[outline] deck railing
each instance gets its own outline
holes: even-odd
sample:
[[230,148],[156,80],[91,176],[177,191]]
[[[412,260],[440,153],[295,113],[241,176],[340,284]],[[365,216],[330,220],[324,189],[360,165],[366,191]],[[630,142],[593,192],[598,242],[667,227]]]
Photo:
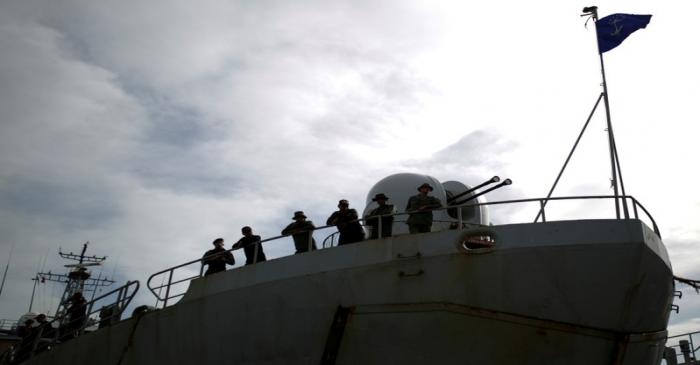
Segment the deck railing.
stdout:
[[10,331],[16,328],[17,324],[18,324],[18,320],[0,319],[0,330],[5,331]]
[[[640,209],[649,221],[655,233],[660,237],[660,232],[655,221],[649,212],[635,199],[631,196],[618,197],[602,195],[595,196],[577,196],[523,199],[478,203],[472,203],[438,208],[433,211],[449,210],[456,210],[457,217],[449,221],[441,221],[451,223],[453,229],[463,229],[470,225],[462,217],[463,208],[477,208],[481,206],[491,206],[495,207],[529,203],[536,203],[540,214],[535,222],[546,222],[545,209],[547,202],[591,200],[603,200],[622,199],[632,207],[632,212],[619,219],[640,219]],[[189,282],[193,279],[201,277],[204,266],[202,262],[207,257],[199,258],[162,270],[151,275],[147,282],[147,286],[156,298],[156,306],[168,307],[168,303],[172,304],[173,300],[184,296]],[[255,251],[257,254],[257,246],[281,239],[291,235],[280,235],[264,239],[256,243]],[[394,223],[400,223],[404,221],[395,217],[404,217],[411,213],[401,212],[388,215],[371,217],[381,221],[381,217],[395,216]],[[335,232],[329,235],[323,242],[322,249],[333,247]],[[313,231],[318,231],[336,227],[327,225],[327,226],[318,227]],[[309,235],[308,251],[311,251],[313,232]],[[379,224],[377,237],[382,237],[382,224]],[[364,224],[365,219],[359,219],[360,224]],[[158,277],[162,283],[156,285]],[[241,248],[232,249],[226,251],[231,252]],[[546,209],[552,211],[551,204]],[[330,239],[330,243],[327,247],[326,244]]]
[[[667,337],[666,346],[667,350],[664,354],[669,354],[668,349],[672,349],[672,353],[676,356],[676,359],[666,359],[666,362],[676,360],[675,363],[691,363],[698,360],[698,354],[700,354],[700,344],[696,345],[695,339],[700,338],[700,331],[678,335]],[[682,357],[682,362],[677,361]],[[676,344],[671,344],[672,341]]]
[[[22,341],[0,356],[0,364],[18,363],[29,359],[41,352],[50,350],[55,346],[81,335],[84,331],[93,330],[111,325],[120,320],[123,312],[127,307],[139,289],[140,285],[138,281],[129,281],[125,284],[86,303],[85,315],[78,318],[71,318],[69,314],[65,313],[56,317],[51,321],[37,327],[29,328]],[[94,314],[99,314],[99,318],[92,318]]]

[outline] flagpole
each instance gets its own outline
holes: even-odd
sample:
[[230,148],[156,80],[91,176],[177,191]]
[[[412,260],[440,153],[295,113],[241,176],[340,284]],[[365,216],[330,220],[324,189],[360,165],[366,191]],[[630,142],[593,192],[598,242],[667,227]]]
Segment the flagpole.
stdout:
[[[620,219],[620,196],[618,188],[618,175],[619,177],[620,184],[622,184],[622,175],[619,167],[619,163],[611,119],[610,108],[604,62],[603,55],[600,51],[600,46],[598,37],[596,37],[599,53],[601,69],[603,92],[603,97],[606,114],[607,127],[611,166],[611,181],[614,191],[616,214],[616,218]],[[584,12],[590,13],[595,23],[598,21],[597,7],[593,6],[591,7],[584,8]],[[629,217],[626,201],[623,197],[623,207],[625,219]],[[596,26],[596,33],[597,31],[597,24]],[[625,194],[623,188],[623,195]]]
[[[611,167],[611,182],[613,186],[615,199],[616,217],[620,219],[620,210],[618,198],[619,194],[617,180],[617,172],[615,160],[614,145],[614,137],[611,120],[609,102],[605,72],[603,57],[602,53],[599,53],[601,67],[602,81],[604,100],[606,115],[608,135],[610,153]],[[597,22],[597,18],[595,15],[594,18]]]

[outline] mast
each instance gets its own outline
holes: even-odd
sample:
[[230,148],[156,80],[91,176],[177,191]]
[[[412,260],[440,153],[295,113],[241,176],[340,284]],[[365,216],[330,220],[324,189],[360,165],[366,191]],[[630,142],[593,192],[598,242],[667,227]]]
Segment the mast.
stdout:
[[10,252],[6,266],[4,272],[1,284],[0,285],[0,297],[5,284],[7,274],[9,267],[10,262],[12,255],[12,251],[14,247],[15,246],[13,246],[10,251]]
[[94,279],[90,278],[91,274],[87,268],[93,266],[99,266],[108,257],[87,256],[85,255],[89,242],[86,242],[83,246],[82,250],[80,254],[66,253],[59,251],[59,255],[63,258],[69,260],[77,261],[79,263],[73,264],[68,264],[63,266],[71,269],[67,275],[63,274],[54,274],[49,271],[48,273],[39,273],[42,282],[46,280],[56,282],[65,283],[66,285],[57,309],[55,313],[57,318],[67,310],[67,301],[76,293],[84,293],[90,291],[97,291],[99,287],[111,285],[114,281],[106,278],[102,278]]
[[[620,219],[620,200],[621,198],[625,219],[629,218],[629,214],[627,204],[625,197],[624,187],[614,135],[611,118],[609,98],[604,63],[603,52],[600,52],[600,40],[596,36],[596,40],[599,51],[599,57],[601,68],[603,95],[606,117],[611,168],[611,183],[614,190],[614,196],[616,212],[616,217]],[[597,6],[590,6],[583,9],[584,14],[582,16],[590,15],[596,25],[596,35],[598,31],[597,25],[598,19]],[[618,189],[618,180],[622,190],[622,198]]]

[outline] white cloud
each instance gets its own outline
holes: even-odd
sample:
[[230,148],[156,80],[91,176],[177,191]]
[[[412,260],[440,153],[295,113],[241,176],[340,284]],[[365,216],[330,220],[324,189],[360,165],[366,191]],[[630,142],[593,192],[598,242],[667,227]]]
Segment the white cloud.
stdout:
[[[556,2],[533,10],[531,4],[505,1],[478,5],[425,2],[207,2],[194,6],[188,2],[132,2],[104,3],[27,1],[0,5],[0,167],[0,253],[17,243],[16,262],[34,263],[38,252],[76,246],[89,239],[95,252],[118,259],[121,277],[144,280],[151,272],[199,256],[218,235],[232,241],[243,225],[252,225],[264,238],[278,234],[295,209],[303,209],[319,226],[342,197],[360,210],[368,189],[385,175],[409,170],[430,173],[441,179],[477,184],[493,175],[512,178],[515,184],[491,194],[490,200],[545,196],[598,94],[600,78],[592,29],[586,30],[578,16],[581,6]],[[690,195],[699,174],[684,158],[697,155],[695,125],[699,112],[693,105],[700,95],[699,55],[694,48],[691,5],[669,7],[654,2],[625,2],[611,10],[655,14],[649,27],[627,40],[624,49],[606,53],[612,108],[627,190],[651,210],[664,235],[677,272],[694,274],[700,202]],[[609,169],[603,117],[599,110],[554,195],[607,194]],[[7,288],[12,297],[24,297],[35,265],[22,265],[14,270]],[[24,308],[24,300],[13,300],[0,314],[13,316]],[[271,249],[274,256],[289,253],[290,241]],[[529,217],[530,213],[507,212],[510,218]]]

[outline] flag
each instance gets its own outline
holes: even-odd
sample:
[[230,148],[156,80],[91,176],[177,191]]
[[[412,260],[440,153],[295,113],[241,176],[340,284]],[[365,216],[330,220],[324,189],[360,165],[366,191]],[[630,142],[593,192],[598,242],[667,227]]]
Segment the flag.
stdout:
[[645,28],[652,16],[650,15],[616,14],[612,14],[598,20],[596,24],[599,52],[601,54],[610,50],[618,46],[632,33],[639,29]]

